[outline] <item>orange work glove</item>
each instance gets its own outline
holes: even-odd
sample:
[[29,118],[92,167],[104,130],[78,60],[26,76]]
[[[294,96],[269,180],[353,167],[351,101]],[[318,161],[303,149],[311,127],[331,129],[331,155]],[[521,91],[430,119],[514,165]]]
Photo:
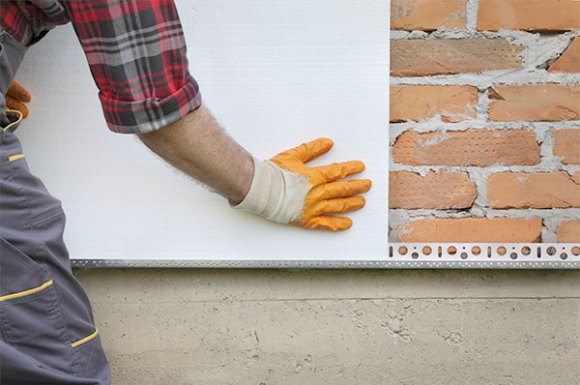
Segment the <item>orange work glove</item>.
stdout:
[[352,219],[333,215],[347,213],[364,207],[365,199],[360,194],[368,191],[372,185],[369,179],[341,181],[341,179],[362,172],[365,167],[362,161],[351,161],[316,167],[308,167],[306,163],[328,152],[333,146],[332,139],[320,138],[283,152],[268,161],[260,161],[254,158],[254,176],[248,194],[241,203],[234,208],[257,214],[275,222],[289,224],[309,229],[322,229],[334,231],[348,230],[352,225]]
[[29,111],[25,103],[31,102],[31,94],[21,85],[17,81],[13,80],[10,85],[7,91],[5,99],[6,101],[6,109],[17,110],[21,112],[24,119],[29,115]]

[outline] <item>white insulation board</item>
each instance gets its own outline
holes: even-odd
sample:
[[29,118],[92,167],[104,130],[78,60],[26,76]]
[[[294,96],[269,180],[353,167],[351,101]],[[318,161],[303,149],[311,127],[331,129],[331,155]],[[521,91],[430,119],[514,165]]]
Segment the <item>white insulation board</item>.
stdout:
[[260,159],[268,159],[283,150],[321,136],[331,137],[335,142],[334,149],[313,164],[320,164],[355,159],[363,159],[368,169],[358,177],[372,178],[374,186],[367,196],[367,208],[349,215],[355,220],[353,228],[343,233],[315,232],[275,224],[231,209],[225,200],[174,170],[146,148],[136,136],[112,133],[107,129],[91,74],[71,24],[55,28],[39,43],[31,47],[16,77],[32,92],[31,115],[18,129],[31,170],[43,180],[52,194],[62,200],[67,217],[66,240],[72,259],[170,260],[359,260],[382,259],[387,255],[388,181],[388,2],[381,0],[269,0],[175,0],[186,35],[190,71],[200,85],[203,100],[232,137]]

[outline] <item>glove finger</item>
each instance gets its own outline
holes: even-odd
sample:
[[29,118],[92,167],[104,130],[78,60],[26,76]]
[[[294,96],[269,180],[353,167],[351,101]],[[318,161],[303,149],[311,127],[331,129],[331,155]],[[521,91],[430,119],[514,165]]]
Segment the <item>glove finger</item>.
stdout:
[[322,229],[332,231],[343,231],[349,229],[352,225],[352,221],[350,218],[327,216],[319,216],[312,218],[300,226],[309,229]]
[[371,188],[372,182],[368,178],[363,180],[337,181],[319,185],[312,189],[312,190],[309,194],[309,198],[317,201],[325,199],[342,198],[351,197],[366,192]]
[[318,139],[305,143],[293,148],[283,152],[275,157],[284,156],[288,156],[299,160],[304,163],[305,163],[326,153],[331,149],[333,145],[333,140],[326,138],[318,138]]
[[341,179],[361,172],[365,169],[365,164],[361,161],[347,161],[349,162],[334,163],[330,165],[323,166],[317,167],[311,169],[311,173],[316,176],[318,176],[318,183],[329,182]]
[[23,118],[27,117],[29,113],[27,106],[18,100],[12,97],[7,95],[5,99],[6,108],[9,109],[15,110],[19,110],[23,114]]
[[343,198],[331,199],[318,202],[310,211],[314,216],[329,214],[336,214],[349,212],[353,211],[358,210],[365,206],[366,201],[363,196],[354,196],[356,197]]
[[11,96],[14,98],[23,102],[30,102],[31,100],[31,94],[19,83],[15,80],[13,80],[10,85],[8,89],[6,94]]

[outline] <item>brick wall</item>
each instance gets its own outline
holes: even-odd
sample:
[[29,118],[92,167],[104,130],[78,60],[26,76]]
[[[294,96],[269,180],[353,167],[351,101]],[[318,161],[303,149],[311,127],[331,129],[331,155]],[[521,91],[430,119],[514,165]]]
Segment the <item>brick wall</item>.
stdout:
[[390,224],[390,242],[580,242],[580,0],[391,0],[391,9]]

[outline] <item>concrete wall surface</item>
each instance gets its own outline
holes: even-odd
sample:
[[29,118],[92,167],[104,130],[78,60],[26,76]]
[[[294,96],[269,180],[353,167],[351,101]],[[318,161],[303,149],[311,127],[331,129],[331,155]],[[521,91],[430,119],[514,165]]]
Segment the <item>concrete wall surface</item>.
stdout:
[[580,271],[473,271],[253,270],[79,270],[75,272],[87,290],[93,304],[97,325],[111,364],[116,385],[170,384],[175,385],[307,385],[330,384],[368,385],[383,384],[412,385],[421,384],[580,385]]

